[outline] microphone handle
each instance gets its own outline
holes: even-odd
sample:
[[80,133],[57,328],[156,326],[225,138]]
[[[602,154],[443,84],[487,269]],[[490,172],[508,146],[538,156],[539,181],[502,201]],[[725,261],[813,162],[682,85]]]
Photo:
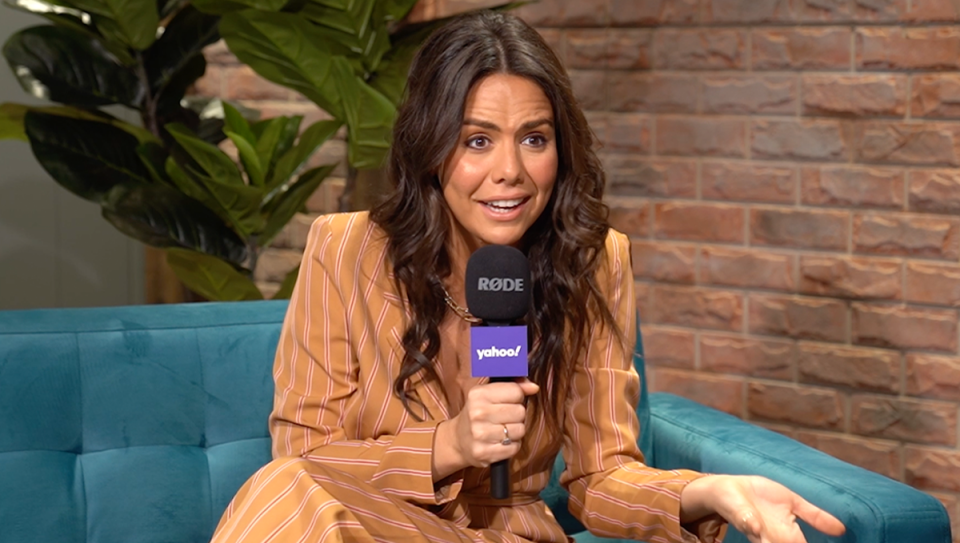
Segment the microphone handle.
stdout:
[[[491,497],[495,499],[505,499],[511,497],[511,490],[508,460],[500,460],[492,464],[490,468],[491,486]],[[514,382],[514,379],[510,377],[491,377],[489,382]]]

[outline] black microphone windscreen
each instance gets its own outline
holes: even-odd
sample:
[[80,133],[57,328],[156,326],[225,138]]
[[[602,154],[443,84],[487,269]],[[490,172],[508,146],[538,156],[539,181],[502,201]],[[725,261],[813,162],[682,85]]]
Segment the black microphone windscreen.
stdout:
[[466,301],[471,314],[486,321],[501,322],[510,322],[523,318],[529,310],[531,295],[531,286],[529,264],[526,256],[516,248],[502,245],[487,245],[474,252],[467,263],[465,286]]

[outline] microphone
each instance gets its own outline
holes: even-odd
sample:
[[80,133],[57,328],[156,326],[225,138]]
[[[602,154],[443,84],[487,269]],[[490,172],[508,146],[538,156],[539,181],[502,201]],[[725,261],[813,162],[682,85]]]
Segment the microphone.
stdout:
[[[483,321],[483,326],[471,327],[471,372],[473,377],[489,377],[491,382],[509,382],[528,375],[527,327],[513,325],[527,314],[531,302],[529,265],[526,256],[516,248],[502,245],[487,245],[474,252],[468,260],[465,277],[465,290],[467,306],[470,313]],[[508,460],[502,460],[491,464],[491,497],[498,499],[508,498],[511,493]]]

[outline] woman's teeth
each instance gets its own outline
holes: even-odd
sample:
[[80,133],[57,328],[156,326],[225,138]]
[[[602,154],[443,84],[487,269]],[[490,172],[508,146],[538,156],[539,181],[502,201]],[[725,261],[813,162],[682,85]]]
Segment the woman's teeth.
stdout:
[[496,212],[506,213],[523,203],[524,199],[514,199],[510,200],[506,200],[483,202],[486,206]]

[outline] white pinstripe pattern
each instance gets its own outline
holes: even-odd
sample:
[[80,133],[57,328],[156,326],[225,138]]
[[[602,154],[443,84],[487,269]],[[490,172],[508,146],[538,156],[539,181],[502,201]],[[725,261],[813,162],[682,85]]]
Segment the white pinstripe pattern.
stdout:
[[[270,421],[276,459],[248,481],[228,508],[214,537],[215,542],[320,541],[383,541],[564,542],[568,540],[538,495],[548,481],[556,451],[547,450],[546,428],[541,420],[511,464],[514,499],[499,505],[489,502],[488,469],[465,469],[440,488],[433,483],[431,464],[436,425],[451,415],[440,383],[425,382],[423,371],[412,379],[413,392],[424,405],[423,422],[414,421],[392,393],[392,381],[399,371],[401,337],[409,316],[388,269],[384,236],[363,213],[323,216],[311,229],[298,283],[284,323],[275,363],[276,397]],[[564,425],[563,453],[568,467],[560,479],[571,491],[570,509],[594,533],[657,542],[683,542],[690,537],[679,526],[679,493],[698,474],[682,471],[660,471],[646,467],[636,442],[639,425],[634,411],[640,390],[630,351],[610,331],[598,326],[592,330],[587,352],[573,376]],[[635,305],[628,239],[611,231],[598,281],[631,347],[634,340]],[[716,541],[714,532],[700,534],[705,542]]]

